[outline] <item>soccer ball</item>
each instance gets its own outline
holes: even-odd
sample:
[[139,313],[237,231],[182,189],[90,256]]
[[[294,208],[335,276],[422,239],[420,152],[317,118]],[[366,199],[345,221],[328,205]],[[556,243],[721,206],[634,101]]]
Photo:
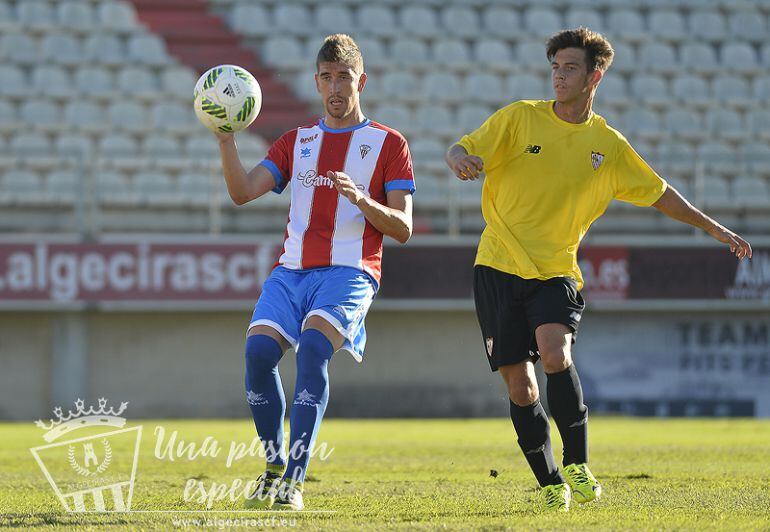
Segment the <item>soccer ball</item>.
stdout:
[[209,129],[215,132],[231,133],[239,131],[249,126],[257,116],[261,108],[262,98],[260,86],[254,77],[246,70],[240,67],[232,65],[220,65],[210,69],[201,76],[194,87],[194,110],[200,121]]

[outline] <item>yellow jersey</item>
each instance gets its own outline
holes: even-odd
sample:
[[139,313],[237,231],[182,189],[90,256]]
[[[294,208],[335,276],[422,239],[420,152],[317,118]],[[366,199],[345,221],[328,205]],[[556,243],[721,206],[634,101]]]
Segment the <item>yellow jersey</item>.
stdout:
[[593,114],[583,123],[575,124],[560,119],[554,112],[554,101],[522,101],[515,102],[495,112],[481,127],[458,142],[470,154],[478,156],[483,160],[486,176],[482,191],[482,212],[487,225],[481,236],[475,263],[529,279],[548,279],[562,276],[575,278],[580,290],[584,282],[577,262],[578,246],[591,225],[606,209],[613,198],[640,206],[650,206],[658,200],[666,189],[666,183],[635,151],[622,134],[607,125],[601,116]]

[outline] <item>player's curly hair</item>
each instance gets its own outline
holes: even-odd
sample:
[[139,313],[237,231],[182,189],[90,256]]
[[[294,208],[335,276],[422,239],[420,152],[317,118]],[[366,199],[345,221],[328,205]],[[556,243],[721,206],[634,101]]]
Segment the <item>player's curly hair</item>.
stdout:
[[346,65],[358,73],[363,73],[363,58],[359,48],[353,38],[346,34],[334,34],[326,37],[318,53],[316,63],[317,68],[323,62],[341,63]]
[[567,48],[579,48],[585,50],[586,54],[587,67],[589,72],[596,70],[605,71],[610,67],[614,56],[614,51],[609,41],[601,34],[584,27],[573,29],[563,30],[551,36],[546,43],[547,49],[546,53],[549,61],[552,61],[558,51]]

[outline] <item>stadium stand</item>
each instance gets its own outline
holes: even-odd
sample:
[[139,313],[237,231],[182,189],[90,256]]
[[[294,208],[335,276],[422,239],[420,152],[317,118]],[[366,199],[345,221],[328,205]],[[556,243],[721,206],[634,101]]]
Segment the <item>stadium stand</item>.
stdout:
[[[452,0],[365,2],[346,0],[317,3],[306,0],[106,0],[0,0],[0,192],[2,230],[37,230],[54,218],[30,211],[29,205],[74,212],[74,203],[92,196],[102,212],[98,231],[206,231],[214,210],[227,209],[221,230],[278,232],[285,221],[285,194],[237,210],[231,207],[219,177],[216,145],[191,113],[190,92],[199,72],[217,63],[240,63],[259,78],[266,100],[253,134],[238,137],[247,164],[258,163],[271,139],[286,129],[313,119],[309,109],[319,110],[312,75],[314,55],[324,35],[337,31],[351,32],[362,48],[370,78],[363,101],[366,114],[404,131],[410,142],[418,172],[417,227],[436,233],[478,232],[482,227],[478,203],[481,185],[454,183],[441,162],[446,145],[476,127],[496,109],[517,98],[550,98],[549,68],[544,55],[543,39],[562,27],[583,24],[603,31],[613,40],[617,59],[599,89],[595,109],[618,127],[660,172],[698,204],[719,208],[737,220],[736,230],[748,228],[748,216],[763,209],[770,214],[767,180],[770,176],[770,46],[767,42],[770,6],[767,2],[619,0],[601,2],[554,0],[537,4]],[[622,231],[643,234],[689,231],[683,226],[661,224],[659,216],[613,205],[594,233]],[[49,229],[71,230],[75,223],[55,223]],[[770,230],[753,222],[751,231]]]

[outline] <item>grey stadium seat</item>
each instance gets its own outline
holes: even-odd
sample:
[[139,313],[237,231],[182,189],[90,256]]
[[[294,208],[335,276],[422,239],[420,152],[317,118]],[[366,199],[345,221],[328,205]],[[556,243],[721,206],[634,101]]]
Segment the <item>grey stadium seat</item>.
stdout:
[[93,28],[96,17],[91,3],[83,1],[72,0],[59,3],[57,11],[57,18],[60,25],[64,28],[81,33],[86,33]]
[[755,173],[765,175],[770,175],[770,145],[766,142],[757,141],[741,144],[739,151],[742,162],[746,165],[748,170]]
[[108,69],[97,66],[88,66],[83,68],[78,69],[75,75],[75,85],[79,92],[85,95],[103,98],[113,98],[115,91],[115,85],[112,73]]
[[475,37],[479,34],[481,27],[477,12],[469,7],[458,5],[450,5],[442,8],[441,13],[442,24],[444,31],[453,35],[467,37]]
[[760,77],[755,78],[752,84],[752,95],[755,101],[766,101],[770,100],[770,75],[758,76]]
[[545,82],[543,77],[532,74],[514,74],[506,78],[505,92],[504,96],[509,100],[522,99],[548,99],[550,92]]
[[93,143],[89,137],[80,135],[69,131],[64,135],[60,135],[55,142],[55,151],[58,157],[70,160],[79,166],[84,167],[90,159],[94,149]]
[[365,4],[358,11],[357,21],[359,26],[358,31],[362,33],[372,34],[378,36],[391,36],[398,31],[394,11],[390,8],[383,5],[379,5]]
[[422,5],[406,5],[399,11],[400,28],[407,34],[422,37],[434,37],[442,34],[443,30],[441,29],[436,11],[430,7]]
[[50,34],[43,38],[41,45],[42,55],[43,59],[55,62],[55,63],[68,66],[77,66],[81,64],[83,60],[83,52],[80,42],[72,36],[65,34]]
[[411,38],[403,38],[395,41],[391,44],[390,51],[391,56],[394,62],[401,64],[412,66],[426,66],[428,63],[428,47],[423,41]]
[[734,111],[723,107],[718,107],[708,111],[706,117],[706,126],[713,137],[719,137],[734,141],[747,140],[747,130],[740,113]]
[[700,140],[706,137],[700,117],[696,112],[686,109],[680,109],[676,108],[670,110],[665,113],[666,129],[674,136],[689,140]]
[[630,103],[628,86],[625,80],[622,76],[615,74],[611,71],[604,76],[600,83],[600,87],[596,94],[596,100],[610,105],[620,105],[624,106]]
[[285,69],[296,69],[309,67],[312,62],[303,51],[301,43],[297,38],[290,36],[269,37],[264,43],[262,49],[262,57],[267,64],[271,66],[279,66]]
[[128,65],[126,68],[120,69],[117,75],[118,88],[125,94],[144,99],[156,99],[160,89],[156,75],[150,69],[137,65]]
[[683,103],[705,106],[712,104],[714,99],[712,95],[710,84],[704,77],[686,74],[674,78],[672,84],[672,92],[674,97],[679,101]]
[[248,37],[255,36],[268,36],[273,32],[274,26],[266,8],[260,5],[243,2],[239,2],[234,7],[230,13],[230,26],[240,34]]
[[732,194],[736,202],[741,206],[756,207],[767,207],[770,200],[767,183],[763,178],[746,175],[737,177],[732,184]]
[[714,73],[720,69],[713,46],[702,42],[688,42],[681,45],[680,52],[681,62],[684,67],[697,73]]
[[10,142],[10,146],[15,154],[23,157],[25,167],[40,170],[49,170],[57,166],[59,162],[53,154],[52,145],[48,137],[42,134],[29,132],[18,135],[13,137]]
[[648,18],[648,23],[649,31],[654,37],[668,41],[679,42],[687,37],[686,26],[684,17],[679,11],[671,9],[652,9]]
[[765,42],[768,36],[768,28],[765,18],[762,13],[756,10],[739,10],[729,15],[728,24],[730,37],[734,39],[743,40],[747,40],[758,43]]
[[478,104],[468,104],[462,106],[458,112],[457,121],[458,127],[462,133],[469,133],[475,130],[483,124],[491,115],[493,111],[489,106]]
[[545,38],[562,29],[563,29],[563,22],[561,17],[557,11],[546,7],[534,7],[525,11],[523,18],[525,31],[531,36],[537,38]]
[[606,27],[612,30],[615,35],[620,36],[627,41],[644,41],[647,37],[647,33],[642,16],[638,11],[630,9],[612,9],[607,17],[607,23]]
[[104,131],[109,129],[104,111],[101,107],[93,103],[81,100],[76,100],[67,104],[65,108],[65,122],[83,131],[95,133]]
[[38,204],[47,200],[47,195],[43,190],[43,181],[39,174],[26,170],[15,169],[9,171],[4,174],[2,182],[2,187],[12,202],[23,205],[28,204]]
[[182,100],[188,101],[198,78],[190,68],[178,66],[178,67],[164,68],[160,75],[161,86],[166,93]]
[[642,74],[632,78],[630,84],[632,95],[637,99],[654,106],[664,106],[670,103],[670,94],[665,79],[659,76]]
[[315,15],[315,27],[320,30],[327,33],[348,32],[354,31],[355,25],[353,18],[353,11],[350,7],[340,4],[323,4],[318,6]]
[[489,5],[483,8],[482,21],[483,19],[483,30],[491,36],[509,38],[521,25],[518,13],[512,8],[502,5]]
[[638,69],[638,65],[636,57],[636,53],[633,47],[621,41],[613,43],[615,53],[611,67],[615,71],[622,73],[636,72]]
[[472,65],[469,47],[462,41],[458,39],[444,39],[433,42],[432,51],[432,55],[433,61],[443,66],[456,68],[459,66],[463,69],[468,68]]
[[159,130],[165,130],[174,133],[183,134],[190,131],[193,127],[197,127],[198,123],[191,106],[172,102],[155,103],[150,112],[153,126]]
[[705,175],[703,181],[703,199],[707,206],[716,207],[728,207],[731,203],[732,197],[729,185],[725,179],[715,175]]
[[472,73],[467,76],[463,85],[463,95],[466,100],[494,104],[500,104],[505,98],[502,81],[500,77],[489,73],[481,72],[476,73]]
[[582,26],[587,27],[595,31],[604,32],[604,26],[601,13],[599,10],[583,8],[572,8],[567,13],[565,27],[570,28],[574,28]]
[[758,60],[755,52],[752,46],[747,43],[735,42],[724,44],[721,49],[721,63],[724,68],[731,71],[745,74],[759,72],[759,67]]
[[94,62],[109,66],[122,66],[126,60],[126,52],[120,39],[116,35],[102,33],[93,35],[87,38],[84,46],[85,50],[85,59]]
[[0,83],[0,95],[21,98],[28,95],[29,89],[26,77],[23,70],[16,66],[0,66],[0,79],[2,79],[2,83]]
[[309,8],[301,4],[291,3],[277,3],[273,12],[273,21],[275,30],[280,34],[287,33],[291,34],[304,35],[308,28],[312,27],[312,18]]
[[377,66],[385,66],[389,64],[390,60],[386,52],[382,41],[376,38],[366,37],[362,37],[356,41],[363,55],[364,59],[365,67],[370,65]]
[[73,81],[68,70],[56,65],[44,65],[36,68],[32,73],[32,86],[36,94],[44,96],[59,98],[69,98],[74,97],[77,93],[74,86]]
[[524,67],[541,72],[545,72],[551,70],[546,55],[546,50],[544,42],[528,40],[517,43],[516,48],[515,55],[517,63]]
[[27,124],[30,129],[48,132],[54,132],[59,131],[66,127],[61,120],[60,106],[56,105],[54,101],[34,98],[29,98],[22,103],[20,110],[20,116],[23,122]]
[[448,72],[437,71],[439,72],[429,72],[425,75],[420,93],[432,101],[445,102],[459,102],[462,98],[462,86],[459,78],[455,75]]
[[384,104],[379,106],[372,114],[370,118],[396,129],[407,135],[413,128],[412,114],[403,106],[397,105]]
[[713,86],[714,96],[720,101],[730,105],[741,107],[745,107],[752,104],[748,82],[743,78],[735,76],[723,76],[716,76],[713,81]]
[[662,130],[660,119],[657,114],[648,108],[640,107],[636,107],[630,109],[623,114],[622,122],[624,131],[628,131],[630,134],[644,138],[655,139],[659,137]]
[[170,63],[171,61],[166,52],[165,45],[162,39],[155,35],[140,35],[129,36],[127,51],[129,60],[153,66],[162,66]]
[[36,63],[38,59],[38,45],[35,39],[26,34],[13,31],[0,35],[0,55],[11,62],[20,65],[31,65]]
[[644,43],[640,46],[638,54],[639,64],[644,72],[651,72],[667,74],[673,74],[680,71],[680,66],[676,58],[674,47],[672,45],[661,42],[652,42],[650,43]]
[[510,71],[512,60],[512,48],[504,41],[496,39],[481,39],[476,41],[473,48],[475,61],[479,64],[505,72]]
[[118,100],[110,105],[108,109],[108,116],[112,128],[138,133],[146,131],[148,127],[149,123],[147,112],[144,106],[133,101],[129,100]]
[[724,40],[727,34],[725,21],[721,13],[715,10],[701,9],[693,11],[689,16],[688,21],[689,31],[690,35],[699,39],[711,42],[719,42]]
[[137,31],[140,27],[137,20],[135,11],[131,3],[122,1],[109,1],[100,2],[98,8],[98,18],[101,27],[114,32],[130,34]]
[[453,117],[450,111],[446,106],[436,105],[422,105],[417,108],[415,119],[415,124],[421,131],[434,134],[451,133],[456,129]]
[[37,31],[44,31],[51,30],[55,25],[55,15],[51,5],[46,2],[35,0],[25,0],[18,3],[16,17],[21,27]]
[[766,140],[770,139],[770,110],[766,109],[758,109],[748,113],[748,120],[749,130],[751,134],[756,135]]
[[81,175],[83,175],[71,170],[54,170],[47,175],[45,183],[45,189],[50,198],[60,204],[68,205],[74,203],[76,198],[82,196],[82,188],[79,182]]
[[735,174],[738,169],[738,158],[736,150],[732,149],[726,142],[708,141],[698,145],[696,149],[696,155],[698,159],[704,166],[705,172],[731,175]]

